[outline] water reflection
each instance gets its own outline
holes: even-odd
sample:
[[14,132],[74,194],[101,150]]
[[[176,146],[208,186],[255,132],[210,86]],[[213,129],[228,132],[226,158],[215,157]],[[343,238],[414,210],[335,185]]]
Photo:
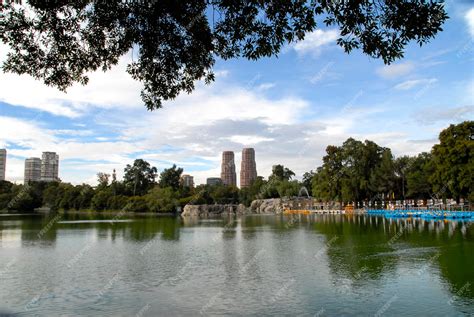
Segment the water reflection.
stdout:
[[[0,218],[0,248],[10,249],[10,254],[22,254],[19,250],[39,247],[45,250],[59,248],[70,250],[68,243],[73,243],[72,239],[80,239],[64,258],[72,258],[89,240],[101,246],[96,253],[91,252],[90,257],[105,254],[111,258],[105,265],[101,259],[83,260],[82,269],[102,280],[108,281],[96,266],[118,265],[125,272],[132,272],[126,279],[134,290],[172,287],[184,292],[200,283],[218,288],[225,287],[228,296],[241,297],[239,285],[269,285],[270,291],[263,300],[266,305],[275,304],[274,289],[283,287],[295,303],[304,298],[309,302],[304,304],[320,310],[320,303],[311,302],[316,293],[323,301],[332,302],[332,295],[344,297],[350,307],[357,298],[369,301],[385,292],[392,283],[403,286],[402,292],[410,291],[414,282],[433,281],[439,278],[441,287],[451,295],[445,305],[459,305],[463,300],[467,301],[458,311],[471,307],[474,296],[474,226],[468,222],[441,221],[416,219],[389,219],[379,216],[355,215],[321,215],[257,216],[208,218],[143,216],[94,214],[57,215]],[[53,288],[62,283],[64,276],[60,275],[57,260],[38,252],[29,256],[28,261],[37,260],[32,268],[47,277],[38,284]],[[19,270],[15,285],[32,283],[29,278]],[[8,266],[8,256],[0,260],[0,272]],[[193,272],[199,272],[199,277],[192,277]],[[211,279],[210,275],[216,275],[218,279]],[[315,284],[321,285],[320,289],[315,288]],[[436,296],[428,292],[425,296]]]

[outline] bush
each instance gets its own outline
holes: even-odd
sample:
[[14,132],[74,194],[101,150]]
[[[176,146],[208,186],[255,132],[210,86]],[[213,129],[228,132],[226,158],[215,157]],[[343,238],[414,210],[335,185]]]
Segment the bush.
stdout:
[[133,196],[129,198],[128,199],[127,203],[124,209],[124,210],[132,212],[147,212],[148,210],[147,202],[144,196]]
[[113,210],[121,210],[121,209],[126,207],[128,201],[128,197],[121,195],[116,195],[118,196],[113,196],[109,198],[108,203],[108,209]]
[[155,187],[145,196],[146,198],[148,208],[150,211],[159,213],[176,212],[176,210],[180,205],[178,198],[178,194],[170,187],[163,188]]
[[105,190],[100,190],[96,192],[92,199],[91,204],[92,209],[100,211],[108,208],[108,204],[109,200],[113,197],[113,195],[111,191],[107,189],[103,189]]

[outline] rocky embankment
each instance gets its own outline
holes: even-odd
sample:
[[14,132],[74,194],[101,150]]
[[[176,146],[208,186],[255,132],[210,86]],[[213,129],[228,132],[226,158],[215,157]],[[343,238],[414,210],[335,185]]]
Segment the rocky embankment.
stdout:
[[250,213],[263,214],[272,214],[279,213],[283,212],[284,208],[284,201],[281,199],[263,199],[252,201],[250,208],[245,206],[242,204],[226,204],[204,205],[186,205],[181,215],[184,216],[206,216],[215,215],[246,214]]
[[252,213],[261,214],[278,214],[283,212],[285,208],[283,199],[277,198],[273,198],[275,199],[260,199],[252,201],[250,208],[250,212]]
[[238,204],[217,204],[213,205],[186,205],[181,215],[184,216],[202,216],[219,215],[244,214],[249,212],[248,208],[242,204],[236,205]]

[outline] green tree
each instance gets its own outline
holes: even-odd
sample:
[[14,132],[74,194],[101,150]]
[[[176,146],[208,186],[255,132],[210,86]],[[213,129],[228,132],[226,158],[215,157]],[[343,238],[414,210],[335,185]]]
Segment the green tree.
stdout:
[[409,172],[410,168],[414,162],[415,159],[408,156],[402,156],[395,159],[394,164],[394,170],[397,184],[396,191],[399,197],[405,200],[407,189],[407,176]]
[[393,162],[393,157],[390,149],[386,149],[382,154],[382,158],[380,164],[376,166],[372,173],[370,177],[370,186],[373,192],[388,195],[391,200],[394,192],[395,184],[395,176]]
[[133,197],[129,197],[126,205],[124,208],[124,210],[132,212],[147,212],[148,210],[147,202],[145,197],[143,196],[131,196]]
[[453,198],[459,202],[460,198],[470,199],[471,205],[474,199],[474,121],[466,121],[456,125],[451,125],[440,133],[439,138],[440,143],[433,146],[432,152],[434,167],[434,172],[431,178],[434,184],[434,189],[435,193],[446,192]]
[[8,181],[2,180],[0,182],[0,194],[10,193],[14,184]]
[[61,187],[59,182],[49,182],[43,192],[42,201],[43,199],[43,205],[52,209],[52,210],[56,210],[60,208],[60,202],[62,198],[64,192],[64,188],[62,186]]
[[251,186],[245,187],[240,189],[239,194],[239,201],[243,204],[247,206],[251,206],[250,205],[253,200],[258,199],[262,191],[262,189],[266,184],[267,182],[260,176],[258,176],[256,180],[252,182]]
[[32,211],[36,208],[38,208],[42,206],[41,198],[38,194],[32,187],[28,185],[20,185],[12,187],[12,193],[11,200],[6,207],[10,210],[13,210],[22,212],[27,211]]
[[312,171],[312,170],[309,172],[305,172],[303,175],[302,186],[304,186],[307,190],[309,195],[312,196],[312,182],[314,175],[315,177],[315,172]]
[[109,183],[110,174],[104,173],[103,172],[99,172],[98,174],[97,172],[98,186],[101,187],[106,187],[110,184]]
[[332,200],[336,198],[335,193],[333,186],[331,186],[333,182],[331,182],[328,170],[323,167],[318,167],[314,176],[312,179],[312,193],[313,197],[321,201],[328,201]]
[[281,1],[277,3],[271,0],[255,1],[177,1],[171,0],[155,1],[29,0],[30,10],[5,3],[0,22],[0,40],[9,46],[11,51],[2,67],[4,71],[30,75],[64,91],[76,82],[87,84],[88,80],[87,73],[99,69],[106,71],[119,62],[120,57],[132,50],[136,57],[127,67],[127,71],[134,79],[142,82],[144,86],[141,95],[147,109],[156,109],[162,106],[162,100],[174,99],[181,91],[192,92],[196,80],[204,79],[208,83],[214,79],[212,68],[217,58],[226,60],[233,58],[244,57],[251,60],[277,55],[285,44],[304,39],[306,33],[316,30],[316,19],[323,18],[325,26],[337,26],[341,32],[337,43],[347,52],[357,49],[374,58],[380,58],[387,64],[403,56],[404,47],[412,40],[421,45],[427,42],[437,34],[448,17],[441,1]]
[[128,197],[123,195],[112,195],[111,197],[110,195],[107,201],[107,209],[112,210],[121,210],[127,207]]
[[411,164],[408,169],[406,177],[407,179],[407,197],[415,199],[429,199],[432,189],[432,185],[430,181],[430,178],[433,173],[432,154],[424,152],[418,155],[411,160],[413,160]]
[[91,205],[92,209],[99,211],[105,210],[109,208],[109,203],[110,201],[114,196],[110,188],[105,188],[100,190],[96,190],[95,194],[92,199],[91,201]]
[[281,181],[270,177],[268,181],[262,186],[259,194],[258,197],[262,199],[276,198],[280,197],[279,193],[278,192],[278,186]]
[[75,209],[79,209],[78,203],[80,194],[80,192],[79,188],[77,188],[70,184],[61,184],[63,194],[62,195],[59,202],[59,208],[66,210]]
[[161,172],[160,176],[159,185],[162,188],[170,187],[174,189],[174,190],[178,190],[180,186],[180,180],[183,169],[181,168],[177,168],[174,164],[171,168],[165,169]]
[[234,186],[224,185],[218,185],[212,187],[210,195],[213,200],[214,203],[221,204],[235,204],[239,203],[239,190],[238,188]]
[[350,138],[344,142],[341,149],[342,153],[342,167],[340,173],[341,178],[340,182],[341,188],[341,197],[343,201],[351,202],[354,201],[360,201],[363,197],[365,186],[364,163],[364,153],[365,147],[363,142]]
[[279,181],[288,180],[286,181],[291,180],[294,175],[295,177],[295,173],[282,165],[278,164],[279,165],[274,165],[272,169],[272,173],[269,177],[269,180],[275,180]]
[[[198,204],[196,205],[203,204],[212,204],[213,200],[211,196],[212,188],[216,186],[204,185],[197,185],[195,189],[195,193],[192,197],[190,201],[191,204]],[[218,186],[220,185],[215,185]]]
[[156,185],[145,197],[147,204],[148,210],[152,212],[163,213],[177,212],[177,207],[180,207],[178,193],[171,187],[162,188]]
[[291,181],[283,180],[285,181],[280,181],[277,186],[277,189],[279,197],[283,198],[284,197],[293,197],[298,196],[299,191],[301,187],[298,181],[294,180],[295,181]]
[[152,167],[149,163],[142,159],[136,159],[131,167],[128,163],[124,171],[124,183],[128,190],[135,195],[143,195],[155,184],[155,180],[157,173],[156,167]]
[[78,198],[78,203],[79,209],[87,209],[91,207],[91,202],[94,195],[94,190],[90,185],[86,184],[82,184],[77,186],[79,190],[80,194]]
[[374,142],[367,140],[364,142],[349,138],[340,146],[335,146],[331,145],[326,148],[326,154],[323,158],[323,165],[318,168],[312,182],[313,196],[324,201],[334,200],[342,202],[354,202],[360,206],[364,200],[367,201],[379,190],[388,188],[393,189],[393,160],[390,150],[379,146]]

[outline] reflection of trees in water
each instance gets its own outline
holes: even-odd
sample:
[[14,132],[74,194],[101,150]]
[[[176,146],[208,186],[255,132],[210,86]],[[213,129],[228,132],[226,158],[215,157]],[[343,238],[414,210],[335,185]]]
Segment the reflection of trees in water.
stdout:
[[20,227],[21,231],[21,238],[22,244],[39,243],[43,246],[54,246],[57,238],[57,232],[58,226],[57,222],[62,219],[55,214],[45,214],[47,215],[29,216],[25,217],[21,217],[21,223]]
[[118,223],[128,225],[123,232],[124,239],[129,239],[133,240],[140,241],[146,240],[154,238],[161,233],[161,238],[165,240],[179,240],[180,224],[178,218],[174,217],[157,217],[159,218],[141,219],[136,219],[132,222],[124,223]]
[[[289,216],[277,215],[264,216],[226,217],[206,220],[188,217],[184,218],[175,217],[122,215],[118,220],[134,219],[130,222],[70,223],[53,223],[48,230],[41,231],[52,221],[53,215],[28,217],[13,217],[0,221],[0,240],[6,230],[21,229],[22,244],[40,243],[46,246],[54,246],[58,235],[58,230],[95,230],[99,239],[109,239],[113,241],[118,238],[136,241],[145,241],[157,238],[168,240],[179,240],[181,227],[207,226],[220,228],[215,238],[219,240],[227,241],[227,246],[232,248],[225,250],[225,256],[234,264],[239,241],[232,243],[240,233],[242,240],[250,240],[258,238],[258,232],[266,227],[282,235],[295,229],[311,230],[324,235],[326,247],[321,250],[315,248],[309,256],[312,260],[319,251],[322,257],[327,258],[329,268],[335,284],[343,285],[347,282],[351,288],[363,287],[365,281],[381,282],[384,274],[401,274],[397,269],[411,264],[415,275],[421,263],[427,268],[439,270],[441,276],[447,283],[449,292],[454,296],[471,299],[474,297],[474,225],[468,226],[463,222],[426,221],[419,219],[387,219],[383,217],[359,215],[297,215]],[[60,220],[114,220],[115,214],[64,214]],[[223,270],[230,272],[236,269],[235,265],[227,265]],[[258,250],[254,250],[245,256],[251,259]]]
[[[423,253],[418,255],[431,265],[436,266],[439,270],[443,279],[448,283],[451,294],[461,297],[474,299],[474,269],[474,235],[473,226],[466,222],[448,221],[426,221],[419,219],[414,220],[410,219],[402,219],[394,223],[399,227],[408,223],[412,225],[411,230],[408,234],[403,235],[400,240],[415,248],[432,248],[437,251],[429,253]],[[466,283],[471,284],[466,287]]]
[[[155,238],[160,234],[162,239],[169,240],[178,240],[180,232],[180,219],[176,217],[153,216],[136,216],[124,215],[119,218],[111,214],[87,214],[72,214],[62,215],[56,219],[54,214],[42,216],[23,217],[15,220],[19,223],[17,228],[21,229],[21,239],[23,243],[41,243],[45,245],[53,245],[57,238],[58,230],[95,230],[99,239],[110,239],[113,241],[118,237],[128,240],[143,241]],[[9,223],[5,221],[0,221],[0,237],[3,230],[11,229],[11,226],[5,226]],[[103,222],[95,222],[61,223],[61,221],[82,221],[105,221]],[[134,221],[123,221],[132,218]],[[114,218],[119,221],[113,223]]]
[[392,250],[386,242],[387,241],[386,234],[383,229],[384,223],[372,221],[363,216],[357,215],[344,216],[340,215],[326,215],[317,218],[314,224],[313,228],[326,236],[326,246],[324,250],[327,256],[329,268],[332,276],[335,280],[333,284],[339,286],[343,292],[345,286],[347,290],[351,287],[359,287],[363,288],[363,282],[367,280],[371,280],[375,281],[380,279],[384,272],[394,271],[396,264],[396,256],[382,256],[384,257],[373,256],[374,254],[387,253]]
[[419,219],[386,219],[382,217],[373,217],[356,215],[350,216],[325,216],[318,218],[314,223],[314,229],[326,236],[328,242],[333,237],[338,236],[325,250],[331,271],[335,277],[349,279],[354,286],[362,279],[378,280],[385,273],[398,274],[395,268],[410,257],[422,258],[425,264],[420,270],[414,267],[414,271],[422,274],[422,270],[430,266],[438,267],[443,279],[449,284],[449,292],[459,297],[474,298],[474,246],[473,231],[474,227],[461,222],[427,221]]

